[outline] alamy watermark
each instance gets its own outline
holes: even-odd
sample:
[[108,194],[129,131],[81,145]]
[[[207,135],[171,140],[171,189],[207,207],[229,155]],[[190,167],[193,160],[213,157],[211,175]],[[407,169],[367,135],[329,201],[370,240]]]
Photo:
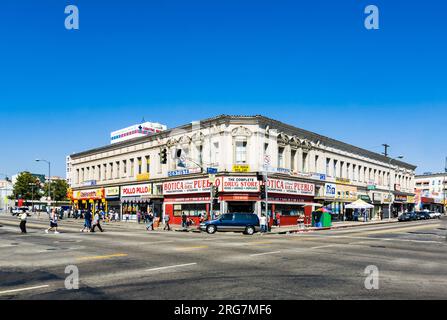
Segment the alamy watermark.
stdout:
[[366,276],[364,283],[365,288],[368,290],[378,290],[379,288],[379,270],[377,266],[373,265],[369,265],[365,268],[364,273]]
[[65,28],[68,30],[79,30],[79,10],[77,6],[75,5],[69,5],[65,7],[65,14],[69,14],[68,15],[65,19]]
[[65,269],[65,274],[69,274],[66,278],[64,283],[67,290],[75,290],[79,289],[79,270],[77,266],[73,265],[67,265]]

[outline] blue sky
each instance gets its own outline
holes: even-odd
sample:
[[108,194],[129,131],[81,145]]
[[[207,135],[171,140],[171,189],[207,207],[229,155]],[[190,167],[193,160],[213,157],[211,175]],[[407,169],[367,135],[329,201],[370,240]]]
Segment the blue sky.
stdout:
[[[288,1],[244,0],[141,0],[113,1],[77,0],[63,1],[45,0],[33,1],[5,0],[0,7],[0,113],[3,149],[0,155],[0,173],[13,174],[22,170],[45,172],[45,164],[35,164],[33,158],[41,157],[52,161],[54,174],[64,175],[65,155],[109,143],[109,132],[145,119],[164,123],[171,127],[220,114],[260,114],[377,152],[382,152],[381,143],[389,143],[391,155],[404,155],[406,161],[418,166],[418,172],[441,171],[447,154],[446,124],[447,114],[447,26],[445,15],[447,4],[440,0],[385,1],[339,0]],[[80,12],[80,30],[70,32],[64,28],[64,9],[67,4],[77,5]],[[373,3],[380,8],[380,30],[369,31],[364,28],[364,7]]]

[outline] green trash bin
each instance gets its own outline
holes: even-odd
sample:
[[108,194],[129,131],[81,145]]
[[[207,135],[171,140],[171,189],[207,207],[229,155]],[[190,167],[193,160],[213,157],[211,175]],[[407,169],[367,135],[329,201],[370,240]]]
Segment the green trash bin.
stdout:
[[331,227],[332,224],[331,223],[332,218],[330,213],[324,212],[321,216],[320,221],[322,225],[322,227]]

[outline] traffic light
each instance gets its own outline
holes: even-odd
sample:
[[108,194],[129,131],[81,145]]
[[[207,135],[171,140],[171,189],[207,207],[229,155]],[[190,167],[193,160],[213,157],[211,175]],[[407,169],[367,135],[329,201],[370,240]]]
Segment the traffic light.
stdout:
[[167,149],[165,148],[166,149],[162,149],[160,155],[160,159],[162,160],[160,160],[162,164],[166,164],[167,162]]
[[212,187],[213,189],[213,198],[217,198],[219,197],[219,193],[218,186],[214,186]]
[[266,197],[266,189],[265,185],[261,185],[260,188],[260,195],[261,199],[265,199]]

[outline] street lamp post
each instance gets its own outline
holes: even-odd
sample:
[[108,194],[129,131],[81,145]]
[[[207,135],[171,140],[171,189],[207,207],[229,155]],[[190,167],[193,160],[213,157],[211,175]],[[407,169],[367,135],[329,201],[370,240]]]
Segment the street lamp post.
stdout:
[[388,199],[389,203],[388,208],[389,206],[388,215],[388,220],[391,220],[391,209],[393,201],[392,202],[391,185],[391,162],[394,160],[398,159],[402,159],[403,157],[404,156],[399,156],[395,158],[390,158],[389,161],[389,182],[388,180],[389,190]]
[[44,162],[48,164],[48,190],[49,206],[51,206],[51,165],[50,161],[49,161],[42,159],[37,159],[34,161],[39,162]]

